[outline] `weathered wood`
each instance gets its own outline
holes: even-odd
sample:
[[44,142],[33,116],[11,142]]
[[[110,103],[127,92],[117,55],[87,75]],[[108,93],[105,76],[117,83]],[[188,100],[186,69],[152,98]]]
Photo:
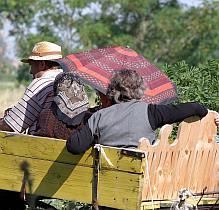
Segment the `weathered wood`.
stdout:
[[[196,117],[189,118],[180,124],[176,140],[170,145],[168,139],[172,129],[172,125],[166,125],[161,129],[158,141],[155,145],[150,145],[142,139],[140,149],[148,152],[147,159],[149,163],[149,171],[153,200],[170,200],[177,199],[178,191],[183,188],[189,189],[194,193],[201,192],[207,187],[206,192],[219,191],[219,145],[215,139],[217,132],[217,128],[214,122],[214,119],[216,112],[210,111],[207,116],[200,120]],[[142,201],[148,201],[152,200],[149,188],[149,182],[147,179],[144,183]],[[214,197],[218,198],[218,193],[209,197]]]
[[[22,180],[25,178],[28,193],[50,197],[59,198],[70,200],[75,200],[88,203],[92,203],[93,157],[92,148],[83,155],[72,155],[67,152],[64,140],[51,139],[47,138],[24,135],[17,135],[13,133],[0,132],[0,163],[1,167],[0,178],[0,189],[4,189],[16,191],[20,191],[22,186]],[[101,164],[98,189],[99,205],[104,206],[112,207],[120,209],[129,209],[131,210],[140,208],[141,197],[142,179],[143,173],[142,168],[143,158],[138,158],[121,154],[121,149],[109,147],[103,147],[105,153],[112,163],[113,167],[108,164],[102,154],[100,160]]]
[[[215,112],[210,111],[208,115],[201,120],[195,117],[187,119],[180,124],[176,140],[170,145],[168,139],[172,130],[172,125],[165,125],[160,131],[157,143],[151,146],[143,137],[140,147],[142,152],[135,150],[141,156],[135,157],[122,154],[122,149],[109,147],[103,147],[105,154],[112,162],[113,166],[108,163],[104,155],[101,154],[98,191],[99,205],[122,209],[132,210],[140,208],[141,197],[143,202],[140,209],[151,209],[153,206],[151,200],[154,200],[154,208],[169,207],[171,203],[163,200],[176,200],[178,196],[178,191],[183,188],[189,189],[194,193],[201,192],[207,187],[206,192],[219,191],[219,144],[216,143],[215,138],[217,130],[214,121]],[[16,191],[20,191],[22,186],[22,182],[25,181],[27,190],[30,194],[36,194],[45,196],[70,200],[75,200],[88,203],[92,202],[93,159],[93,149],[88,150],[84,155],[72,155],[67,152],[64,140],[53,139],[12,133],[8,132],[0,132],[0,163],[1,167],[0,178],[0,189],[4,189]],[[206,203],[214,202],[218,199],[218,194],[209,196],[210,200],[204,201]],[[142,158],[145,150],[147,158]],[[149,174],[147,174],[147,164],[149,169]],[[150,187],[152,192],[151,196]]]
[[[173,200],[164,200],[160,201],[154,201],[152,205],[152,201],[142,202],[141,206],[141,210],[152,210],[153,208],[156,209],[162,209],[160,208],[170,209],[174,202]],[[195,197],[197,198],[191,198],[187,199],[186,203],[194,206],[198,203],[198,201],[200,206],[209,205],[213,206],[217,203],[218,205],[217,198],[202,198],[202,200],[199,202],[199,197]],[[219,209],[215,207],[214,207],[213,209]],[[209,208],[210,210],[210,207]]]
[[[17,156],[28,157],[35,159],[40,159],[72,164],[75,165],[75,164],[85,166],[93,166],[93,160],[91,150],[82,155],[73,155],[66,151],[65,140],[48,138],[42,137],[38,137],[29,135],[17,134],[9,132],[5,132],[1,131],[0,134],[0,154],[9,154]],[[141,163],[137,158],[133,158],[129,164],[125,164],[131,159],[127,156],[121,156],[121,149],[117,149],[115,148],[111,150],[109,147],[105,147],[105,151],[109,157],[114,166],[113,170],[119,170],[135,172],[139,172]],[[102,164],[103,167],[111,167],[103,159]]]

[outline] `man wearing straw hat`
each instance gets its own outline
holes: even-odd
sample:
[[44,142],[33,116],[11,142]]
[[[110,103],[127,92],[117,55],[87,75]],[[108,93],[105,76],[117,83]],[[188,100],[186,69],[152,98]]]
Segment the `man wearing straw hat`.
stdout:
[[47,41],[43,41],[35,44],[31,54],[28,58],[22,59],[21,62],[30,64],[30,72],[33,76],[33,80],[28,87],[27,87],[23,96],[14,107],[5,112],[5,116],[2,118],[0,118],[0,130],[13,131],[18,133],[22,133],[28,129],[28,134],[33,134],[35,131],[35,127],[37,123],[38,117],[41,111],[51,105],[53,98],[53,83],[55,78],[62,70],[56,62],[57,59],[62,58],[62,54],[61,47],[58,45]]

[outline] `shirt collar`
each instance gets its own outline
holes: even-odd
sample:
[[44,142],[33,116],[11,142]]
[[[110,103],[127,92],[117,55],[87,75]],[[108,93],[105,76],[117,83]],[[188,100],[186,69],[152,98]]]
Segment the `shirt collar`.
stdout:
[[45,72],[42,76],[41,78],[55,77],[56,76],[60,73],[64,71],[61,69],[53,69],[49,70],[45,71]]

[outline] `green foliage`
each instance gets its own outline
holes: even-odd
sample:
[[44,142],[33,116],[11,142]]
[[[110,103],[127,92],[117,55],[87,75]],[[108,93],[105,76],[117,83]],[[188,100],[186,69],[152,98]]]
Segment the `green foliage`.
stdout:
[[12,81],[16,79],[16,70],[12,65],[9,60],[5,60],[7,59],[0,61],[0,81]]
[[[159,66],[167,62],[166,69],[167,73],[176,84],[180,97],[180,101],[192,101],[196,100],[205,104],[212,109],[218,110],[218,88],[217,84],[218,76],[218,62],[209,59],[215,59],[218,55],[219,32],[216,26],[219,21],[219,5],[218,1],[207,1],[200,7],[185,8],[180,5],[177,0],[168,0],[164,1],[154,0],[104,0],[77,0],[73,1],[67,0],[63,1],[59,0],[47,1],[43,0],[33,1],[19,1],[9,0],[0,3],[1,8],[0,15],[11,20],[13,28],[11,32],[16,36],[18,47],[18,56],[22,58],[28,56],[33,47],[36,42],[43,40],[55,42],[63,46],[65,54],[74,52],[83,49],[90,49],[94,47],[103,47],[115,45],[129,46]],[[18,82],[29,81],[28,66],[20,66],[18,73]],[[185,59],[185,62],[177,62]]]
[[[25,35],[25,33],[28,33],[31,25],[32,24],[32,20],[35,15],[36,7],[35,3],[37,2],[36,0],[32,0],[31,2],[27,0],[18,1],[14,0],[11,0],[7,1],[0,1],[0,16],[3,17],[7,18],[13,24],[13,28],[11,31],[11,35],[20,36]],[[5,19],[1,18],[0,22],[4,20]]]
[[[46,203],[56,208],[56,209],[63,210],[90,210],[92,209],[91,205],[78,202],[69,201],[60,199],[43,199],[42,202]],[[37,208],[34,210],[40,210],[43,208]],[[28,210],[30,210],[30,208],[25,209]]]
[[180,5],[177,0],[168,0],[164,1],[156,0],[104,0],[63,0],[44,1],[46,0],[22,1],[9,0],[0,2],[0,15],[7,18],[11,21],[13,28],[10,32],[17,38],[19,51],[18,56],[23,57],[36,41],[43,40],[54,41],[62,45],[66,53],[74,52],[80,49],[90,49],[94,47],[104,47],[114,45],[130,46],[150,60],[159,63],[165,63],[172,64],[184,59],[189,65],[195,65],[205,62],[209,59],[215,59],[218,55],[219,32],[216,26],[219,21],[219,2],[215,0],[207,1],[200,7],[185,8]]
[[85,85],[85,91],[88,97],[89,101],[89,103],[90,107],[94,107],[101,104],[100,103],[100,102],[95,90],[90,86],[89,85]]
[[29,65],[20,65],[17,71],[17,80],[18,82],[26,85],[26,87],[29,83],[31,79],[31,74],[30,76],[29,69],[30,69]]
[[176,84],[179,96],[179,102],[196,101],[202,103],[210,109],[219,111],[219,87],[218,83],[219,79],[219,60],[211,60],[206,63],[202,65],[196,67],[188,65],[186,62],[180,62],[173,65],[166,65],[165,70],[167,74],[175,84]]
[[98,47],[102,47],[112,45],[127,45],[136,50],[150,60],[156,62],[173,64],[180,60],[184,60],[191,65],[195,65],[217,57],[219,36],[218,31],[216,26],[219,21],[219,3],[215,1],[207,2],[201,7],[195,8],[184,8],[175,0],[160,1],[156,0],[151,1],[139,0],[135,1],[127,0],[117,0],[119,1],[109,0],[104,1],[98,0],[98,4],[101,9],[95,17],[91,14],[81,15],[79,19],[81,24],[76,26],[80,36],[81,43],[85,48]]

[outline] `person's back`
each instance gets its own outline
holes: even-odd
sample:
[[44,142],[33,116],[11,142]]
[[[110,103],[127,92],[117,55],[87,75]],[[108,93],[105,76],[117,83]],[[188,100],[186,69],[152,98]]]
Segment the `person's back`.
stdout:
[[138,142],[134,139],[139,139],[142,137],[147,137],[151,143],[155,140],[155,133],[152,129],[149,123],[148,115],[146,114],[148,111],[148,105],[138,100],[134,99],[128,102],[112,105],[113,106],[97,111],[94,115],[89,121],[89,127],[93,135],[98,127],[99,134],[100,138],[100,144],[111,146],[126,147],[138,147]]

